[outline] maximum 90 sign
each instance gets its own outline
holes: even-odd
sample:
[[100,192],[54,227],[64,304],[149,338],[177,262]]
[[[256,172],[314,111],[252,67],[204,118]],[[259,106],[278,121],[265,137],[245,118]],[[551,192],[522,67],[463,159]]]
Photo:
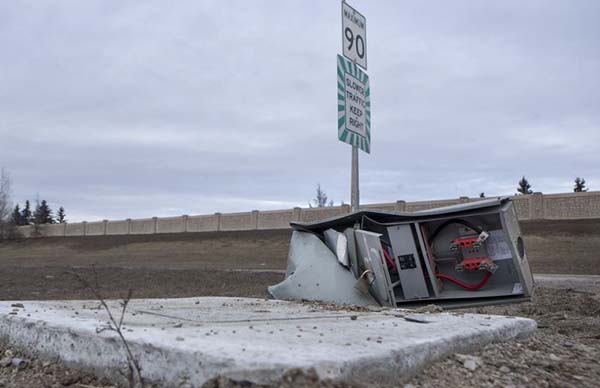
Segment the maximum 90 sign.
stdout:
[[361,14],[346,3],[342,1],[342,29],[343,51],[343,55],[366,70],[367,68],[367,56],[366,33],[366,18]]

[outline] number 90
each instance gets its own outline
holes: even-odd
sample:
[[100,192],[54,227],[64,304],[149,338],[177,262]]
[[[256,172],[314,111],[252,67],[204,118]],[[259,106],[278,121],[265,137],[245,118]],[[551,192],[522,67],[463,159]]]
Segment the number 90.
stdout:
[[348,42],[348,50],[352,50],[353,46],[355,47],[355,51],[359,58],[364,58],[364,52],[365,48],[364,44],[364,40],[362,36],[358,34],[354,37],[353,31],[347,26],[344,32],[345,37]]

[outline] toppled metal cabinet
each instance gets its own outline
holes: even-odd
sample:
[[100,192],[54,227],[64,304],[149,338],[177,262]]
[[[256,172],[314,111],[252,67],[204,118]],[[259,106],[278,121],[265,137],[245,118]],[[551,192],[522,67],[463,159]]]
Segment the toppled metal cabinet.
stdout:
[[315,223],[292,223],[293,232],[285,281],[268,288],[269,296],[279,299],[313,300],[347,304],[363,305],[376,304],[393,307],[410,304],[436,303],[452,307],[521,301],[529,299],[533,290],[533,282],[514,206],[510,198],[499,198],[410,213],[397,213],[361,211]]

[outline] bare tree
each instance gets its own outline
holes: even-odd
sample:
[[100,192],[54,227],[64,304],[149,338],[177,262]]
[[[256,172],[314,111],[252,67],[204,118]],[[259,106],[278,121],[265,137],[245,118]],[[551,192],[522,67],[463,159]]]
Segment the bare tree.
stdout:
[[310,202],[309,203],[309,207],[313,208],[314,207],[319,207],[333,206],[333,200],[328,200],[328,196],[327,195],[321,188],[320,184],[318,184],[316,191],[316,197]]
[[10,175],[6,169],[3,166],[0,170],[0,240],[6,238],[10,238],[14,231],[15,225],[11,222],[12,204],[10,197],[11,193],[11,182]]

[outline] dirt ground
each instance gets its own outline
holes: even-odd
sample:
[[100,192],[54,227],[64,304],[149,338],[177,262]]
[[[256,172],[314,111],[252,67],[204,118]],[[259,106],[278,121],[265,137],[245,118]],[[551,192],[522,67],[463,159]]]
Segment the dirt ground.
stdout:
[[187,233],[148,235],[98,236],[78,237],[55,237],[32,239],[0,243],[0,265],[22,268],[37,267],[87,266],[156,269],[284,269],[291,235],[291,230],[261,230],[255,231]]
[[600,275],[600,220],[596,219],[585,220],[553,221],[549,220],[541,221],[526,221],[520,223],[524,236],[525,244],[533,273],[564,273],[590,275]]
[[[261,230],[254,231],[188,233],[153,235],[79,237],[63,237],[28,239],[16,242],[0,243],[0,266],[22,268],[87,266],[154,269],[246,269],[279,270],[285,269],[291,230]],[[531,267],[534,273],[600,274],[600,219],[568,221],[522,221],[521,226]],[[0,300],[4,296],[0,287]]]
[[[88,276],[94,265],[108,298],[122,296],[130,286],[136,297],[183,297],[208,295],[264,297],[266,286],[280,281],[283,275],[271,272],[285,269],[291,231],[285,230],[265,231],[221,232],[150,235],[50,238],[29,239],[13,242],[0,243],[0,300],[27,299],[78,299],[92,297],[89,293],[84,292],[69,271],[78,271]],[[600,274],[600,220],[579,220],[575,221],[542,221],[521,223],[531,267],[534,273]],[[236,270],[254,270],[242,274]]]
[[125,297],[129,288],[133,289],[133,298],[167,298],[205,296],[231,296],[266,297],[266,286],[280,282],[284,277],[284,273],[186,269],[164,270],[136,268],[100,267],[94,270],[90,267],[55,267],[25,268],[5,267],[0,272],[0,284],[1,300],[89,299],[94,297],[90,291],[85,289],[77,279],[75,273],[91,282],[96,276],[103,296],[108,299]]
[[[145,236],[118,236],[33,239],[0,244],[0,300],[53,299],[85,299],[94,297],[78,283],[73,272],[90,279],[97,275],[105,298],[122,298],[131,287],[135,297],[184,297],[210,295],[263,297],[267,286],[282,280],[290,232],[281,230]],[[414,387],[459,386],[466,387],[495,386],[520,386],[565,387],[598,386],[600,374],[600,280],[596,278],[566,282],[557,277],[539,283],[533,302],[511,305],[469,309],[476,312],[525,316],[537,320],[540,329],[533,337],[504,344],[492,344],[479,351],[466,355],[455,355],[428,366],[419,376],[398,383]],[[537,273],[600,274],[600,220],[589,221],[531,222],[521,223],[532,268]],[[91,387],[112,386],[110,381],[101,381],[90,375],[64,366],[58,361],[40,360],[0,342],[0,387]],[[352,385],[318,381],[314,375],[291,370],[277,387],[339,387]],[[216,378],[208,387],[240,387],[249,385]],[[26,363],[20,366],[10,364],[15,357],[25,359]]]

